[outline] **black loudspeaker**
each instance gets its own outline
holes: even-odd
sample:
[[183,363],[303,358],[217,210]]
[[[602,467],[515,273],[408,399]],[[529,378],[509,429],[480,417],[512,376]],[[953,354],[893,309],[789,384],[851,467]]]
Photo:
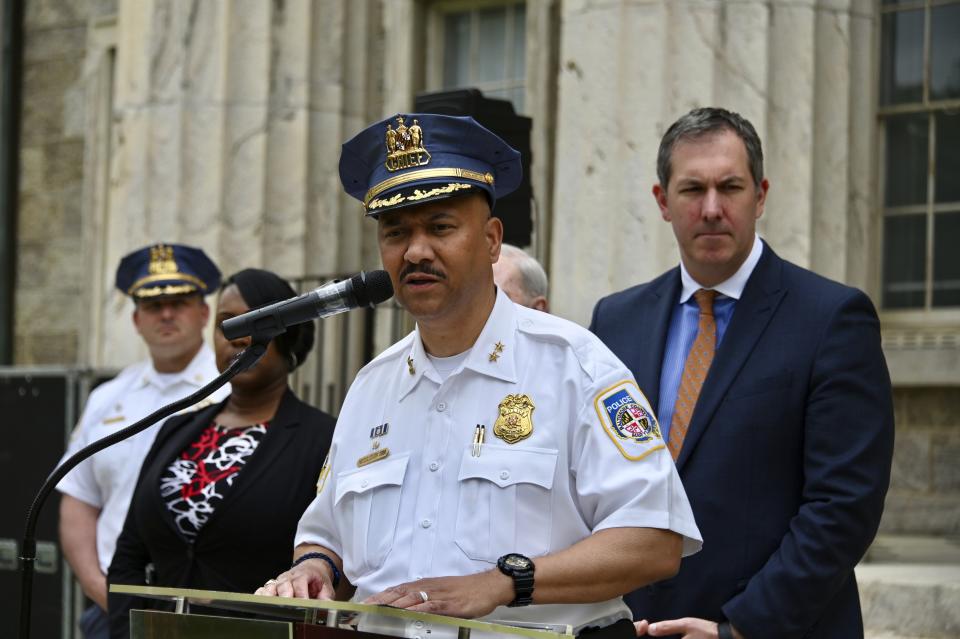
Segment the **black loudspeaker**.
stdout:
[[[0,376],[0,410],[4,416],[0,454],[0,483],[4,488],[4,516],[0,523],[0,627],[6,628],[2,636],[12,636],[18,623],[20,598],[19,544],[23,534],[27,511],[36,492],[56,465],[64,450],[65,420],[70,412],[68,386],[71,380],[61,375],[44,376],[5,374]],[[40,515],[36,532],[37,550],[32,596],[32,637],[63,637],[64,616],[69,614],[70,601],[64,599],[65,586],[57,530],[59,500],[53,496]]]
[[478,89],[470,88],[416,95],[415,112],[472,117],[482,125],[495,133],[521,154],[523,178],[517,190],[497,201],[493,214],[502,220],[504,227],[504,241],[520,247],[530,246],[533,224],[531,210],[532,190],[530,180],[530,169],[532,158],[530,144],[532,119],[517,114],[509,101],[485,97]]
[[[72,431],[81,407],[91,389],[112,376],[109,372],[63,368],[37,368],[0,367],[0,414],[4,418],[0,428],[0,484],[3,488],[4,514],[0,519],[0,637],[12,637],[19,621],[21,576],[18,558],[28,509],[41,486],[56,466],[65,449],[66,434]],[[59,547],[58,524],[59,493],[54,492],[48,498],[39,516],[36,532],[37,554],[32,592],[31,637],[52,639],[73,637],[74,616],[73,605],[75,586]]]

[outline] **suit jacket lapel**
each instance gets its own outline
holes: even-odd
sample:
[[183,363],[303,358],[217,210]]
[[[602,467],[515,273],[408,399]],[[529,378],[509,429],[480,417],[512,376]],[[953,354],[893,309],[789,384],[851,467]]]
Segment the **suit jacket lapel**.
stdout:
[[649,305],[650,312],[640,313],[641,321],[639,326],[625,321],[628,332],[623,342],[630,345],[630,350],[626,352],[625,362],[634,374],[640,389],[646,397],[655,413],[658,412],[660,376],[668,331],[673,310],[678,301],[680,286],[679,267],[668,272],[656,281],[652,282],[648,293],[640,301],[641,308],[645,305]]
[[[678,469],[682,469],[713,416],[731,384],[747,360],[786,292],[781,286],[782,260],[764,243],[763,254],[749,279],[741,297],[736,304],[734,312],[704,383],[677,462]],[[715,426],[722,428],[723,424]]]

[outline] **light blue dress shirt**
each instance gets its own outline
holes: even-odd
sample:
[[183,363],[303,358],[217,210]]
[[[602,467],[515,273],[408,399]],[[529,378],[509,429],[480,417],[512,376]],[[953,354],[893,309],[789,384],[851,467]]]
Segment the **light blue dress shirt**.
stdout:
[[[699,307],[693,295],[698,289],[706,288],[695,281],[681,262],[681,293],[670,319],[661,371],[659,402],[657,413],[664,441],[669,441],[671,421],[685,363],[697,335],[699,323]],[[712,288],[718,292],[714,302],[714,314],[717,332],[717,348],[719,348],[734,311],[736,302],[740,297],[753,270],[761,257],[763,244],[756,235],[750,254],[734,275]]]

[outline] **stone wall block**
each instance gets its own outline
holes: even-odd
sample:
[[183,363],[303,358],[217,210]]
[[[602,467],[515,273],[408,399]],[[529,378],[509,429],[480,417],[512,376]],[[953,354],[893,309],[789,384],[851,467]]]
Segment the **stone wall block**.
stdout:
[[45,157],[44,166],[45,170],[43,178],[45,183],[51,185],[66,185],[79,183],[82,179],[84,143],[82,139],[73,138],[50,143],[43,145],[43,153]]
[[190,18],[198,8],[198,4],[217,4],[193,2],[189,5],[181,0],[153,0],[150,21],[147,27],[148,40],[147,44],[148,58],[145,62],[148,75],[144,79],[148,84],[148,95],[151,103],[170,104],[177,102],[181,98],[183,85],[185,56],[184,43],[192,41],[191,22]]
[[891,470],[891,489],[902,491],[929,492],[933,486],[932,469],[932,461],[933,453],[931,443],[934,434],[925,429],[897,433]]
[[75,331],[67,330],[62,330],[55,333],[22,332],[18,331],[14,341],[14,361],[23,366],[55,364],[75,361],[78,353],[78,336]]
[[664,86],[664,69],[647,61],[662,58],[668,45],[662,26],[668,18],[663,3],[634,2],[626,5],[594,2],[561,7],[561,42],[566,44],[560,53],[559,106],[557,119],[556,168],[550,271],[553,280],[571,283],[554,291],[551,303],[559,315],[587,324],[594,301],[601,295],[655,274],[660,266],[657,254],[670,230],[661,221],[649,189],[655,180],[655,163],[658,129],[673,118],[663,110],[670,99],[649,87]]
[[[226,108],[226,123],[224,157],[225,176],[224,189],[224,221],[229,229],[239,231],[261,227],[264,203],[265,170],[264,161],[266,145],[267,107],[265,103],[242,105],[231,105]],[[258,230],[256,246],[243,246],[247,258],[261,264],[262,256]],[[235,245],[228,242],[222,245],[223,250]]]
[[850,135],[850,92],[842,89],[850,85],[850,28],[848,10],[844,2],[837,1],[817,7],[815,27],[815,73],[813,127],[812,222],[810,244],[810,267],[820,274],[842,282],[846,274],[848,178]]
[[25,5],[24,18],[25,24],[29,30],[35,30],[60,27],[65,24],[72,24],[83,23],[89,11],[90,0],[32,0]]
[[47,60],[24,65],[23,74],[23,89],[24,103],[21,114],[21,146],[25,148],[46,143],[59,141],[63,135],[64,123],[64,111],[63,92],[80,77],[82,60],[65,58],[61,59]]
[[941,430],[935,433],[932,438],[932,457],[931,461],[933,486],[934,490],[946,493],[953,493],[956,498],[958,507],[960,507],[960,428],[950,430]]
[[170,241],[179,237],[179,224],[182,200],[182,121],[184,113],[179,103],[160,102],[151,108],[146,151],[146,168],[149,172],[147,185],[143,223],[148,241]]
[[956,494],[926,494],[909,491],[890,490],[887,495],[879,532],[885,534],[960,535],[960,510],[957,506],[958,501]]
[[84,51],[86,42],[87,28],[83,21],[43,28],[33,29],[34,25],[27,24],[27,32],[24,42],[23,60],[26,65],[41,61],[76,58],[77,54]]
[[277,3],[268,3],[257,0],[240,0],[228,5],[228,17],[225,24],[216,25],[218,37],[225,39],[228,44],[225,63],[227,68],[227,100],[232,103],[251,104],[260,104],[268,98],[269,90],[271,55],[271,8]]
[[870,293],[874,292],[879,270],[874,267],[878,260],[878,248],[875,219],[875,159],[874,92],[863,89],[873,85],[875,72],[874,63],[874,42],[875,16],[872,0],[854,0],[850,18],[850,83],[848,90],[850,105],[850,143],[848,154],[847,232],[845,282]]
[[811,4],[775,2],[771,6],[769,80],[770,97],[766,146],[766,160],[771,186],[765,214],[759,225],[761,233],[769,240],[779,255],[802,266],[809,266],[810,259],[812,158],[813,154],[813,108],[814,92],[815,14]]
[[227,84],[225,76],[229,63],[225,59],[230,35],[226,28],[226,14],[232,3],[216,2],[206,2],[202,0],[194,0],[184,18],[183,35],[181,45],[184,66],[179,92],[183,100],[189,103],[191,107],[210,107],[222,104],[228,97],[226,93]]
[[715,60],[716,78],[714,85],[715,103],[741,114],[752,122],[762,140],[767,140],[766,128],[769,70],[769,42],[770,10],[768,3],[760,0],[735,3],[720,3],[720,41]]
[[667,53],[664,63],[670,69],[664,113],[680,115],[694,108],[704,106],[714,97],[716,75],[714,69],[722,47],[720,40],[720,3],[706,3],[699,0],[676,0],[666,5],[668,20]]
[[956,432],[960,431],[960,394],[953,387],[929,387],[925,388],[895,388],[893,398],[896,425],[898,434],[905,429],[922,428],[944,428]]
[[201,101],[184,110],[182,115],[183,119],[180,186],[181,192],[179,212],[180,229],[184,236],[214,253],[217,242],[218,229],[223,211],[223,195],[224,177],[223,173],[224,113],[222,106],[211,101]]
[[265,266],[286,276],[303,274],[304,260],[308,176],[311,169],[309,164],[307,102],[309,90],[311,35],[310,6],[302,1],[274,7],[270,32],[271,64],[269,72],[269,110],[267,128],[264,245]]

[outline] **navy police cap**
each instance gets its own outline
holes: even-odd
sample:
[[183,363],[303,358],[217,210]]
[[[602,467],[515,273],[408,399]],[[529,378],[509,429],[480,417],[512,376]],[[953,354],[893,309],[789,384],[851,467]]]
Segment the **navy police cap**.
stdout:
[[205,295],[219,289],[221,276],[219,269],[201,249],[179,244],[158,243],[137,250],[125,256],[119,264],[116,275],[116,288],[135,299],[145,299],[198,293]]
[[522,180],[521,154],[472,118],[433,114],[410,113],[397,115],[369,126],[343,145],[339,166],[340,179],[347,193],[362,202],[368,215],[375,216],[383,212],[459,195],[479,189],[487,195],[492,209],[496,200],[515,190]]

